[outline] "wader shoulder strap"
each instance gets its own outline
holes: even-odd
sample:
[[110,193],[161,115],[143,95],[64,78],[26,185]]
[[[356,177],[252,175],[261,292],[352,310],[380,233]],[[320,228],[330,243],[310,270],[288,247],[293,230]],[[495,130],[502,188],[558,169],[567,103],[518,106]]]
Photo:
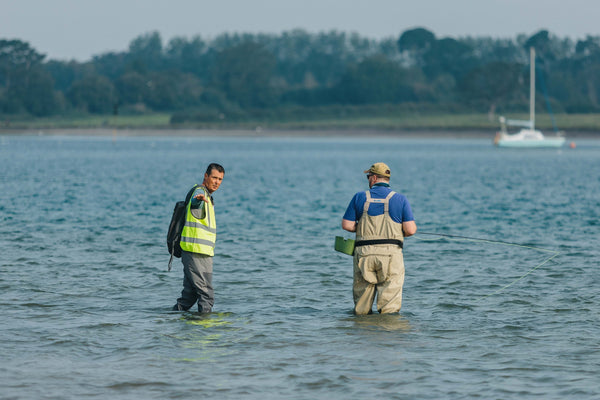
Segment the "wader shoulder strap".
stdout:
[[388,195],[384,200],[384,212],[387,216],[389,213],[389,202],[392,197],[396,194],[394,191],[391,191]]
[[371,202],[380,203],[384,204],[384,212],[385,214],[389,214],[389,200],[397,193],[393,191],[392,191],[383,199],[373,199],[370,194],[370,191],[365,191],[366,197],[366,198],[363,209],[363,215],[368,212],[369,206]]
[[398,239],[375,239],[371,240],[359,240],[355,242],[355,247],[370,245],[389,244],[393,244],[397,245],[401,248],[403,248],[403,241]]
[[365,191],[366,197],[365,204],[364,202],[363,209],[363,215],[365,215],[368,211],[371,200],[370,191]]

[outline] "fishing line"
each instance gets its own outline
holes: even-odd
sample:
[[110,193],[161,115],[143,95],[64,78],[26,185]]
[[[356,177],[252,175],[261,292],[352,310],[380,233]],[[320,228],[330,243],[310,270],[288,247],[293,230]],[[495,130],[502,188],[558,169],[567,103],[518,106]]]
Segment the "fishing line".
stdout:
[[[464,236],[444,234],[424,232],[420,232],[416,235],[412,237],[416,239],[426,241],[440,240],[441,238],[449,240],[478,242],[482,243],[499,244],[550,253],[550,256],[508,284],[489,294],[481,297],[478,301],[480,301],[484,299],[497,294],[512,286],[526,277],[536,270],[552,260],[560,254],[559,251],[511,242],[470,237]],[[438,236],[438,238],[428,239],[418,237],[418,235]]]

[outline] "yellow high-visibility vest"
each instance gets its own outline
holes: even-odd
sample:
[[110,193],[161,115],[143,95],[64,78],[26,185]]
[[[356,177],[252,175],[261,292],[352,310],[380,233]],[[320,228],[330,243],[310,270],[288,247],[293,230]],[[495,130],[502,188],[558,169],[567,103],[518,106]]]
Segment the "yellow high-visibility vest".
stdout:
[[214,256],[214,250],[216,239],[216,223],[214,209],[210,195],[204,187],[202,187],[205,193],[206,200],[203,204],[204,209],[203,215],[203,219],[199,219],[194,216],[191,211],[191,201],[187,204],[186,218],[184,226],[182,231],[180,245],[181,249],[188,252],[200,253],[205,255]]

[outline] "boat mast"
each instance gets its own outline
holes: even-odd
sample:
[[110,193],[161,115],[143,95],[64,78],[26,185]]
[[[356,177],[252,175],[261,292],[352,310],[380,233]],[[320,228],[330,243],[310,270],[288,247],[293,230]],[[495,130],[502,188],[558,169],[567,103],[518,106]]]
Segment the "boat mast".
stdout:
[[531,129],[534,130],[535,128],[535,50],[532,46],[530,49],[530,117]]

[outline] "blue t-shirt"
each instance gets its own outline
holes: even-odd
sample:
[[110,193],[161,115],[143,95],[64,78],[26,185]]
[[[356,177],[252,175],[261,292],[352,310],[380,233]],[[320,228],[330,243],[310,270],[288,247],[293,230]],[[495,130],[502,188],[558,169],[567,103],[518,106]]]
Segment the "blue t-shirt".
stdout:
[[[389,201],[389,214],[393,221],[400,223],[410,221],[414,221],[414,219],[410,205],[406,197],[400,193],[396,193]],[[361,217],[363,212],[366,199],[366,193],[362,191],[355,194],[347,208],[345,213],[343,219],[351,221],[358,221]],[[370,190],[371,198],[384,199],[392,191],[387,183],[376,183]],[[384,213],[384,205],[380,203],[371,203],[368,210],[368,214],[372,216],[380,215]]]

